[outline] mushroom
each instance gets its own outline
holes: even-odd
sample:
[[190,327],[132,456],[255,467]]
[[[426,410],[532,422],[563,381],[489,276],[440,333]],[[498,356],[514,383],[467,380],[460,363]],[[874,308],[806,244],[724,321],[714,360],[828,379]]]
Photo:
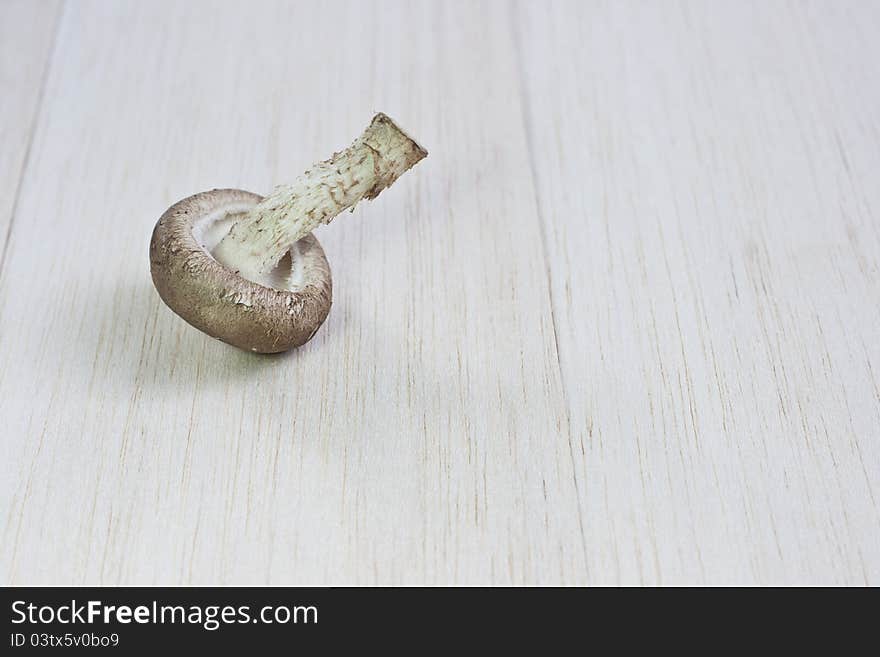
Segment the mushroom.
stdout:
[[379,113],[355,143],[327,160],[314,165],[290,185],[279,186],[267,197],[236,189],[217,189],[187,197],[167,209],[154,228],[150,247],[151,275],[161,299],[185,321],[209,335],[240,348],[261,353],[276,353],[300,346],[312,338],[327,317],[333,299],[330,268],[320,243],[310,232],[321,224],[326,224],[345,209],[353,209],[361,199],[372,199],[428,154],[387,116]]

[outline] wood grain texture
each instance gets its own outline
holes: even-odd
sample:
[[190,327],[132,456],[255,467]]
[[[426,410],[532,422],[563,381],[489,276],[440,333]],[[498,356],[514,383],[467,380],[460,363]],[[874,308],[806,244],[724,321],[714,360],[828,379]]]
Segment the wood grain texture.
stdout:
[[4,0],[0,5],[0,88],[3,98],[0,104],[0,273],[6,253],[5,247],[10,228],[10,223],[23,173],[45,77],[46,66],[49,59],[60,8],[59,1]]
[[582,446],[577,468],[589,544],[587,567],[591,581],[613,583],[880,583],[880,418],[878,402],[880,363],[880,214],[880,58],[875,37],[880,27],[878,3],[693,2],[689,3],[573,3],[521,4],[517,22],[532,156],[547,251],[561,366],[573,433]]
[[[0,279],[0,536],[0,572],[5,583],[207,584],[538,583],[877,583],[880,578],[880,187],[880,63],[877,3],[575,2],[93,2],[67,3],[56,31],[34,17],[44,48],[2,47],[2,70],[48,70],[42,97],[34,72],[12,111],[20,126],[2,134],[18,151],[0,163],[18,176],[28,148]],[[334,308],[313,342],[283,357],[257,357],[209,339],[176,318],[150,285],[147,246],[153,224],[167,205],[198,191],[227,185],[264,193],[355,138],[376,111],[387,111],[424,143],[431,155],[393,188],[317,233],[334,271]],[[55,5],[29,4],[51,18]]]

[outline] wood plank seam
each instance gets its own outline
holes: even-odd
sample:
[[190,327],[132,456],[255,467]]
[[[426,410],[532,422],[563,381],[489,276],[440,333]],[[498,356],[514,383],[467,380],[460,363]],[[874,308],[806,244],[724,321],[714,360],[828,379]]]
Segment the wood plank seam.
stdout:
[[50,49],[43,68],[37,100],[28,129],[27,143],[21,165],[10,212],[10,217],[0,252],[0,285],[3,281],[4,267],[7,257],[16,217],[23,184],[29,167],[35,134],[44,103],[46,89],[56,52],[59,33],[67,3],[63,0],[60,9],[56,12]]
[[535,147],[533,131],[533,115],[526,88],[525,69],[522,57],[523,45],[520,38],[519,27],[520,2],[511,2],[508,6],[509,27],[514,53],[517,82],[517,90],[526,144],[531,184],[541,244],[541,254],[546,283],[546,290],[550,310],[556,371],[559,378],[565,422],[565,428],[572,470],[573,485],[575,490],[581,545],[584,559],[585,575],[589,581],[590,576],[586,532],[584,525],[584,514],[580,487],[577,475],[577,462],[574,451],[568,384],[562,366],[560,351],[557,312],[554,301],[552,273],[549,263],[549,253],[541,193],[538,181],[535,160]]

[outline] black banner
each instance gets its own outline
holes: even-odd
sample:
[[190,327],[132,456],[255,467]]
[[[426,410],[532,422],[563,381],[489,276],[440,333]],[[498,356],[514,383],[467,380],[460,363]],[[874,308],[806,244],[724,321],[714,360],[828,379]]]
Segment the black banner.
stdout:
[[11,655],[38,650],[134,653],[190,649],[251,650],[257,648],[315,649],[334,652],[354,647],[411,652],[433,649],[458,650],[482,645],[494,648],[504,645],[560,652],[576,643],[598,647],[628,649],[638,646],[675,649],[705,641],[746,648],[776,644],[790,648],[793,640],[809,635],[814,648],[819,646],[819,629],[830,629],[835,619],[847,622],[847,631],[835,635],[834,646],[873,625],[873,605],[856,612],[811,604],[812,593],[803,590],[743,592],[701,590],[681,592],[596,589],[476,588],[319,589],[297,588],[129,588],[10,588],[3,589],[4,653]]
[[559,637],[564,629],[582,625],[586,608],[576,603],[577,592],[503,589],[400,589],[218,588],[29,588],[4,588],[5,655],[38,649],[108,651],[127,654],[134,650],[172,650],[183,648],[243,650],[271,646],[330,649],[350,647],[352,640],[364,647],[402,646],[403,638],[415,634],[431,646],[452,645],[463,636],[509,637],[536,630]]

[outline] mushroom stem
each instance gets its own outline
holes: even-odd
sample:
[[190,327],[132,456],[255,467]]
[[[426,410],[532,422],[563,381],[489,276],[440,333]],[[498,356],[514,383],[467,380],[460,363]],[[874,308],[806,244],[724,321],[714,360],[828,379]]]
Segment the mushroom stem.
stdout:
[[327,160],[314,165],[290,185],[280,186],[239,220],[212,253],[216,259],[245,278],[259,280],[272,270],[295,243],[321,224],[327,224],[341,212],[354,206],[362,199],[373,199],[405,172],[426,156],[427,152],[405,133],[386,115],[379,113],[351,146]]

